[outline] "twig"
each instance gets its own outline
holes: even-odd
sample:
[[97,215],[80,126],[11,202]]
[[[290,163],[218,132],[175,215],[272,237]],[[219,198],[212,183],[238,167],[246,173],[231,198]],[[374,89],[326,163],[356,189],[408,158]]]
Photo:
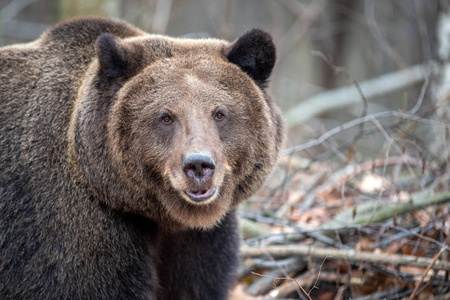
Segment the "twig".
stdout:
[[241,257],[257,257],[263,255],[263,253],[268,253],[274,257],[277,258],[292,256],[306,256],[310,255],[313,258],[317,258],[322,259],[326,257],[331,260],[341,260],[343,259],[358,262],[366,262],[393,265],[396,266],[406,265],[413,267],[426,268],[431,265],[431,269],[450,271],[450,262],[447,261],[437,260],[432,264],[433,260],[428,258],[405,255],[387,254],[383,253],[375,254],[371,252],[361,251],[363,252],[357,252],[354,250],[343,250],[312,247],[303,245],[275,245],[261,248],[247,247],[242,247],[240,253]]
[[252,271],[251,273],[254,275],[260,276],[261,277],[248,287],[245,291],[246,293],[251,295],[253,296],[257,296],[262,295],[267,293],[275,287],[281,281],[283,277],[281,277],[282,275],[281,271],[277,269],[273,270],[269,270],[264,276],[261,276],[261,274],[256,273]]
[[423,227],[418,227],[411,229],[403,229],[403,227],[401,232],[395,234],[388,238],[385,237],[381,239],[380,238],[374,243],[371,246],[372,249],[383,247],[392,243],[398,240],[409,236],[413,236],[422,230],[426,231],[430,229],[436,225],[434,223],[430,223]]
[[[322,52],[317,50],[313,50],[309,52],[311,55],[318,56],[337,74],[344,73],[348,80],[354,85],[358,92],[365,105],[364,109],[366,112],[368,103],[357,80],[354,79],[346,69],[342,66],[338,66],[333,64],[329,58]],[[365,113],[363,113],[364,117]]]
[[[410,231],[406,229],[399,226],[392,225],[391,227],[396,230],[406,232],[412,233],[411,234],[416,237],[420,240],[428,241],[429,242],[436,245],[441,248],[446,247],[445,242],[439,242],[439,241],[435,239],[424,235],[418,232]],[[422,227],[420,231],[424,232],[427,231],[427,227]]]
[[[282,284],[278,287],[269,292],[269,296],[270,296],[277,299],[286,297],[287,296],[293,293],[297,288],[297,286],[293,285],[291,280],[290,282],[286,282]],[[307,272],[294,278],[297,283],[303,286],[310,286],[314,281],[316,276],[317,275],[309,271]],[[305,295],[307,295],[306,293],[305,291]]]
[[[315,50],[310,52],[313,55],[319,56],[336,74],[343,73],[344,73],[347,78],[355,87],[364,104],[362,112],[361,117],[363,117],[367,115],[368,107],[368,102],[364,94],[360,85],[357,80],[353,78],[349,72],[342,66],[338,66],[334,65],[331,61],[324,53],[320,51]],[[362,128],[361,131],[362,133]]]
[[[290,276],[289,274],[291,271],[298,270],[297,268],[303,268],[301,267],[305,265],[302,262],[300,267],[299,264],[293,263],[295,264],[288,265],[285,267],[279,266],[278,269],[281,273],[280,278],[281,276],[281,275],[285,278],[290,278]],[[271,261],[275,262],[275,258],[268,253],[264,253],[266,257],[268,257]],[[301,298],[302,298],[300,289],[303,287],[299,286],[298,293]],[[301,260],[298,261],[301,262]]]
[[311,298],[298,281],[294,278],[290,278],[276,277],[271,277],[263,274],[255,273],[257,272],[252,272],[252,274],[264,277],[269,277],[273,279],[274,281],[277,280],[281,280],[279,279],[285,280],[292,281],[296,283],[297,285],[308,298],[309,300],[313,300]]
[[425,271],[420,281],[416,284],[415,288],[409,298],[409,300],[413,300],[416,294],[419,287],[420,287],[428,273],[436,262],[439,257],[442,253],[448,249],[448,247],[443,247],[434,257],[433,259]]
[[308,294],[309,295],[310,295],[313,289],[316,288],[317,283],[319,279],[322,269],[323,266],[327,258],[328,257],[325,257],[322,262],[319,268],[319,272],[316,278],[316,282],[315,280],[313,287],[310,290]]
[[446,129],[450,129],[450,124],[443,123],[432,120],[422,118],[417,116],[404,113],[396,111],[385,111],[376,113],[360,118],[355,119],[336,127],[320,136],[319,138],[287,149],[281,152],[281,155],[288,155],[314,147],[321,144],[326,140],[343,131],[358,125],[361,123],[371,121],[374,119],[387,118],[392,117],[396,117],[418,122],[425,124],[443,128]]
[[[399,155],[403,154],[402,153],[402,150],[392,137],[390,136],[384,128],[379,121],[373,118],[371,120],[379,130],[388,142],[389,143],[389,147],[387,147],[385,157],[385,161],[387,162],[389,159],[389,149],[391,145],[395,148]],[[420,185],[420,182],[411,167],[409,163],[405,162],[405,164],[410,173],[417,181]],[[387,164],[385,164],[383,168],[383,174],[384,176],[387,166]]]
[[284,277],[289,276],[288,274],[299,270],[305,268],[306,264],[301,258],[295,257],[291,257],[281,261],[275,261],[275,260],[262,264],[258,263],[258,267],[264,267],[263,265],[269,266],[270,268],[269,274],[266,274],[266,277],[262,277],[247,288],[246,292],[254,296],[266,294],[268,292],[273,289],[274,281],[269,279],[277,277]]

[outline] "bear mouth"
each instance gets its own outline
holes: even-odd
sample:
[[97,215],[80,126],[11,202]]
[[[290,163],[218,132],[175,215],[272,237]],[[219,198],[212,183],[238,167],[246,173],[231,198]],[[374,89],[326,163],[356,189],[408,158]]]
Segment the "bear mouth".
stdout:
[[193,190],[195,191],[189,190],[185,191],[185,194],[193,201],[199,203],[199,202],[203,202],[209,199],[215,194],[216,190],[216,187],[205,190],[203,189],[197,190]]

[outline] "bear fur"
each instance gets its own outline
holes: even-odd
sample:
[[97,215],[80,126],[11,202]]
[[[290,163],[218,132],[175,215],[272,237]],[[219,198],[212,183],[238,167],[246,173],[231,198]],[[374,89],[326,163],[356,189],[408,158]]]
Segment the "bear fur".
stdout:
[[235,207],[259,188],[273,168],[284,139],[284,126],[279,110],[266,91],[267,82],[275,62],[275,47],[269,34],[259,29],[249,31],[234,42],[212,39],[191,40],[148,34],[124,22],[98,18],[84,18],[64,22],[50,29],[34,42],[0,48],[0,299],[226,299],[238,261],[237,255],[239,243]]

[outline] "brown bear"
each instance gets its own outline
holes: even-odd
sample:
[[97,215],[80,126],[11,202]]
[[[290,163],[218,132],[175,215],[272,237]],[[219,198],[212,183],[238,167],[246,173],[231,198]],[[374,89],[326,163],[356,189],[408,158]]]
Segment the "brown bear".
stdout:
[[267,81],[275,62],[275,47],[269,34],[259,29],[250,30],[232,43],[215,39],[182,39],[148,34],[124,22],[98,18],[82,18],[55,25],[34,42],[5,47],[0,50],[0,299],[226,299],[230,285],[234,279],[239,244],[235,207],[259,188],[275,164],[284,136],[283,122],[279,110],[266,91]]

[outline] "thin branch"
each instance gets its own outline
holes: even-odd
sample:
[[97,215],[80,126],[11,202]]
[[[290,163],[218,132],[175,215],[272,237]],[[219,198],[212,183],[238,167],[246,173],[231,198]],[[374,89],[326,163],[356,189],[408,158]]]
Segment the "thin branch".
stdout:
[[356,262],[363,262],[383,264],[398,266],[406,265],[411,267],[426,268],[431,266],[431,269],[438,270],[450,271],[450,262],[441,260],[435,260],[433,264],[433,259],[407,255],[403,255],[380,253],[375,254],[372,252],[349,250],[322,248],[314,247],[303,245],[274,245],[272,246],[258,248],[254,247],[245,247],[241,248],[240,253],[241,257],[245,258],[252,257],[257,257],[263,255],[263,253],[268,253],[275,258],[279,258],[291,256],[310,256],[316,259],[322,259],[327,256],[329,260],[346,260]]
[[364,94],[360,85],[357,80],[353,78],[349,72],[342,66],[338,66],[334,65],[331,61],[323,52],[315,50],[309,52],[313,55],[319,56],[336,74],[343,73],[347,78],[355,87],[357,90],[360,97],[363,102],[364,106],[363,108],[361,117],[363,117],[367,115],[368,107],[368,102]]
[[256,273],[257,272],[252,272],[252,274],[263,277],[269,277],[273,279],[273,281],[282,279],[283,280],[287,280],[295,282],[297,285],[308,298],[310,300],[312,300],[310,296],[309,295],[299,283],[295,278],[291,278],[277,277],[273,277],[262,274]]
[[[367,115],[368,111],[368,102],[365,96],[360,85],[357,80],[353,78],[349,72],[342,66],[338,66],[334,65],[328,57],[322,52],[315,50],[316,51],[311,51],[311,54],[319,56],[333,71],[337,74],[343,73],[347,78],[355,87],[357,91],[360,96],[363,103],[363,107],[361,115],[361,117],[365,117]],[[364,129],[364,123],[361,123],[360,126],[358,134],[354,137],[354,142],[355,142],[362,136]]]
[[360,118],[355,119],[332,129],[322,135],[318,138],[296,146],[286,149],[281,152],[281,155],[288,155],[314,147],[321,144],[326,140],[348,129],[358,125],[364,122],[372,121],[374,119],[379,119],[383,118],[396,117],[418,122],[446,129],[450,129],[450,124],[443,123],[432,120],[426,119],[413,115],[396,111],[385,111],[376,113]]
[[448,250],[448,247],[443,247],[434,257],[433,259],[425,271],[419,282],[417,283],[413,292],[410,296],[409,300],[413,300],[417,292],[419,287],[420,287],[428,273],[441,255],[443,253],[447,250]]
[[[372,123],[376,126],[385,138],[389,143],[389,147],[386,150],[385,161],[387,162],[389,159],[389,149],[391,145],[395,148],[397,152],[401,155],[403,151],[395,141],[387,132],[384,128],[379,121],[374,118],[371,118]],[[405,162],[405,165],[413,178],[415,178],[418,183],[420,184],[420,182],[416,175],[415,175],[413,170],[411,166],[408,162]],[[387,163],[384,166],[383,170],[383,174],[385,174]]]
[[315,280],[313,287],[310,290],[308,294],[309,295],[310,295],[313,289],[318,287],[316,286],[318,281],[319,280],[322,269],[323,266],[327,258],[328,257],[325,257],[322,262],[319,268],[319,272],[316,278],[316,282]]

